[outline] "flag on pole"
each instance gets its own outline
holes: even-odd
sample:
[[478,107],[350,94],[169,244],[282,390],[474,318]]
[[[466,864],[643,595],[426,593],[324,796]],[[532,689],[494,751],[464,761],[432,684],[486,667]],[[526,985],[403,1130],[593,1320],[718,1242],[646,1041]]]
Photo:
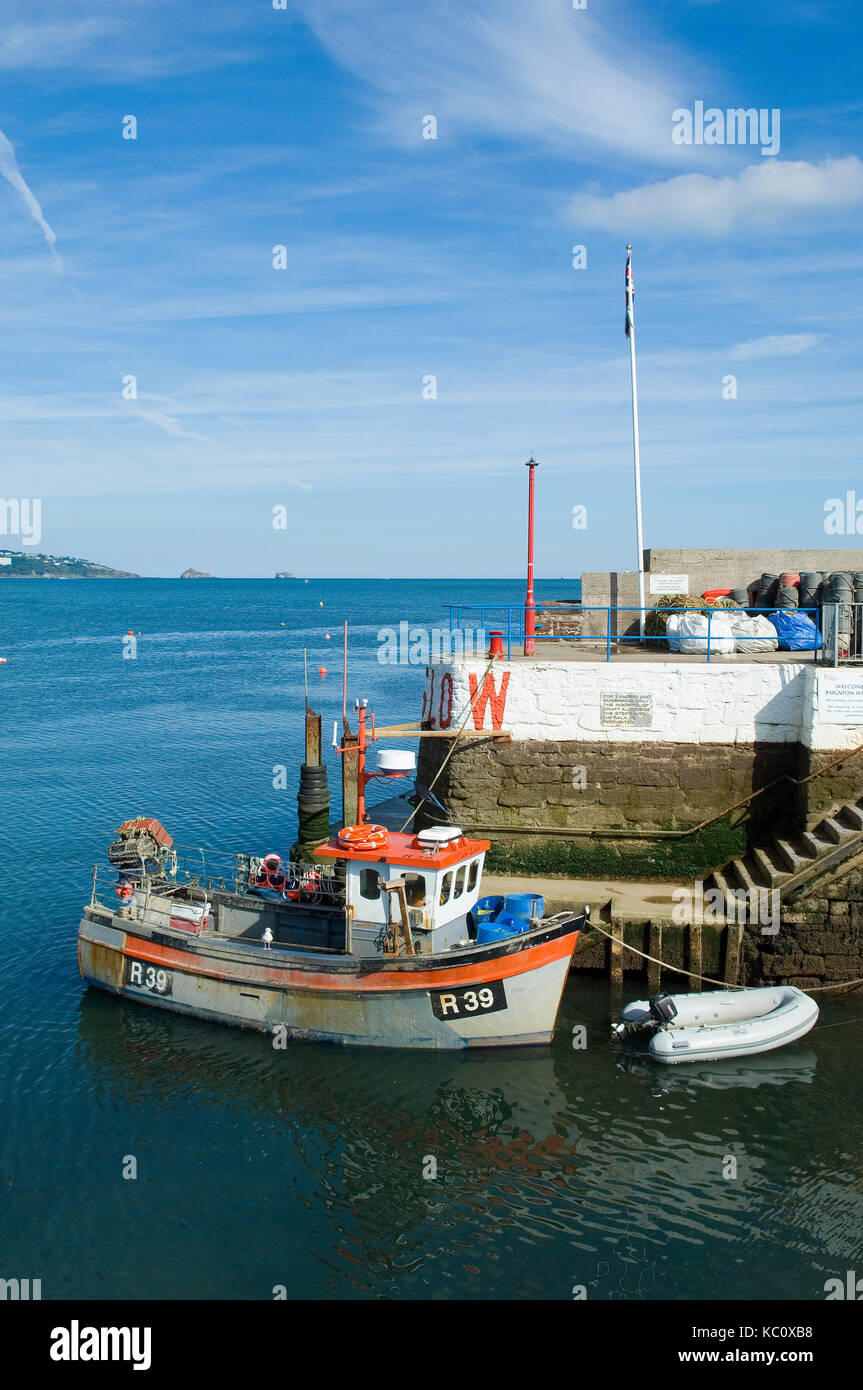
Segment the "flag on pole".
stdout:
[[627,246],[625,281],[626,314],[625,321],[625,335],[629,340],[633,324],[633,305],[634,291],[631,266],[631,247]]

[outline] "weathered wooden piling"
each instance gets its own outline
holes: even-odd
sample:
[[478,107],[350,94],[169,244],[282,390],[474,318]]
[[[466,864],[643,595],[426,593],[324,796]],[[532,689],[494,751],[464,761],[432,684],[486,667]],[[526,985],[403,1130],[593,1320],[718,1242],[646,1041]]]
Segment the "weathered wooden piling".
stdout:
[[344,750],[342,757],[342,821],[345,826],[356,825],[358,818],[359,785],[358,780],[358,735],[351,733],[346,725],[342,743]]
[[726,927],[724,981],[726,985],[735,986],[738,982],[741,948],[744,928],[742,924],[736,924],[729,923]]
[[691,973],[689,983],[691,991],[701,992],[702,987],[702,981],[700,977],[702,973],[702,928],[701,924],[690,923],[688,929],[688,945],[687,960],[688,968]]
[[305,722],[305,763],[311,766],[319,766],[322,761],[322,749],[321,716],[317,714],[307,706]]
[[609,941],[609,975],[612,988],[621,989],[623,982],[623,925],[618,922],[611,922],[611,937]]
[[650,921],[649,925],[648,938],[648,954],[657,959],[646,961],[647,969],[648,994],[651,995],[659,992],[660,988],[661,968],[660,964],[662,944],[662,923]]

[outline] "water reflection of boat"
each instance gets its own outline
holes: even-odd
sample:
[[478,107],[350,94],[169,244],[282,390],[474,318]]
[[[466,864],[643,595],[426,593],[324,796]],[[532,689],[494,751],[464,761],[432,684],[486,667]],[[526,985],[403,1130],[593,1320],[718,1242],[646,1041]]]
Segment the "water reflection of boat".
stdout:
[[386,1136],[386,1148],[412,1146],[413,1154],[458,1147],[461,1159],[505,1167],[520,1159],[564,1153],[568,1147],[567,1100],[557,1078],[550,1050],[515,1048],[493,1052],[391,1053],[384,1068],[376,1055],[323,1044],[304,1050],[301,1066],[292,1054],[264,1045],[251,1034],[193,1029],[181,1018],[128,1009],[120,1015],[105,1010],[103,996],[87,993],[80,1003],[79,1048],[87,1065],[110,1074],[112,1085],[125,1096],[138,1098],[148,1090],[193,1096],[204,1107],[242,1100],[253,1113],[279,1116],[302,1129],[326,1131],[348,1151],[359,1136]]
[[686,1091],[699,1088],[722,1090],[737,1088],[754,1088],[766,1085],[783,1085],[793,1082],[811,1084],[815,1079],[817,1057],[812,1051],[796,1050],[788,1055],[761,1054],[734,1062],[692,1064],[684,1071],[659,1071],[648,1053],[621,1052],[615,1060],[618,1070],[643,1078],[648,1081],[654,1094]]
[[[563,1026],[586,1020],[592,1045],[579,1051],[563,1037],[541,1053],[372,1053],[323,1044],[279,1053],[257,1034],[218,1028],[156,1010],[139,1010],[91,990],[80,999],[77,1070],[110,1134],[145,1122],[161,1146],[160,1248],[188,1252],[190,1227],[205,1227],[219,1208],[239,1281],[231,1288],[209,1273],[208,1297],[268,1296],[261,1272],[275,1266],[291,1297],[426,1298],[441,1291],[450,1298],[569,1298],[574,1285],[584,1285],[591,1300],[707,1297],[728,1267],[729,1244],[762,1241],[765,1219],[776,1240],[787,1231],[805,1243],[813,1227],[815,1206],[840,1185],[813,1170],[811,1135],[827,1117],[829,1087],[802,1086],[790,1107],[781,1085],[814,1080],[815,1056],[804,1048],[731,1063],[694,1065],[684,1074],[608,1048],[608,991],[589,982],[566,991]],[[742,1266],[738,1297],[765,1297],[757,1275]],[[738,1155],[746,1182],[728,1184],[719,1177],[727,1154]],[[84,1138],[88,1158],[104,1148],[105,1125]],[[846,1233],[856,1209],[846,1191],[841,1209]],[[149,1240],[152,1212],[141,1210],[140,1240]],[[170,1296],[184,1296],[177,1273],[173,1273]],[[425,1180],[428,1158],[436,1159],[436,1178]],[[680,1283],[687,1260],[694,1272]]]

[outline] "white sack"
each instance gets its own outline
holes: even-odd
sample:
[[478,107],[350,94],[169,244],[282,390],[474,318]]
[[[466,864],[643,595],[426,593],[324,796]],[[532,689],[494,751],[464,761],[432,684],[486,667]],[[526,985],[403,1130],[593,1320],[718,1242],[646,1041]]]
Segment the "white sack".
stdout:
[[674,613],[668,615],[665,632],[670,651],[675,652],[680,652],[679,628],[681,619],[680,614]]
[[735,638],[737,652],[748,653],[772,651],[778,649],[778,636],[774,626],[764,614],[750,616],[742,612],[731,611],[729,615],[732,632]]
[[[681,616],[678,630],[680,638],[680,652],[708,655],[708,615],[702,612],[687,612]],[[733,655],[735,651],[735,640],[726,610],[712,610],[710,617],[709,647],[711,654]]]

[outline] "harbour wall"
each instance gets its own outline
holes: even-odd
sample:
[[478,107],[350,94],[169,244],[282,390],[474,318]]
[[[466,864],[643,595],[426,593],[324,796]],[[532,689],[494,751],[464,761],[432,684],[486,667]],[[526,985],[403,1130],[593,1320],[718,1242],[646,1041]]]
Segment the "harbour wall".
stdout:
[[[437,777],[434,790],[459,823],[494,834],[595,829],[641,832],[688,828],[717,815],[780,778],[793,779],[761,793],[748,811],[746,836],[750,843],[787,825],[812,825],[830,806],[860,792],[863,756],[840,758],[863,744],[863,670],[823,668],[814,664],[636,662],[496,661],[490,672],[483,660],[467,659],[426,668],[422,715],[424,728],[457,731],[468,715],[467,728],[491,737],[462,739],[455,747],[446,739],[422,740],[417,776],[426,787]],[[837,765],[808,783],[805,779],[840,759]],[[509,742],[491,738],[494,733],[508,733]]]
[[[863,565],[863,547],[839,549],[720,549],[648,548],[643,553],[647,582],[659,575],[686,576],[688,582],[686,591],[696,596],[713,587],[746,588],[757,583],[763,573],[858,571]],[[581,578],[583,604],[638,604],[638,577],[635,571],[615,572],[584,572]]]
[[[753,589],[763,573],[856,571],[863,568],[863,547],[842,549],[718,549],[654,548],[643,551],[645,574],[645,595],[648,608],[662,592],[685,592],[697,597],[710,588]],[[584,572],[581,577],[582,591],[581,604],[584,610],[595,608],[632,608],[638,606],[638,574],[634,571]],[[622,612],[611,616],[612,634],[637,631],[637,614]],[[581,631],[598,635],[606,632],[606,614],[585,611]],[[660,576],[676,577],[686,582],[669,585],[659,583]]]

